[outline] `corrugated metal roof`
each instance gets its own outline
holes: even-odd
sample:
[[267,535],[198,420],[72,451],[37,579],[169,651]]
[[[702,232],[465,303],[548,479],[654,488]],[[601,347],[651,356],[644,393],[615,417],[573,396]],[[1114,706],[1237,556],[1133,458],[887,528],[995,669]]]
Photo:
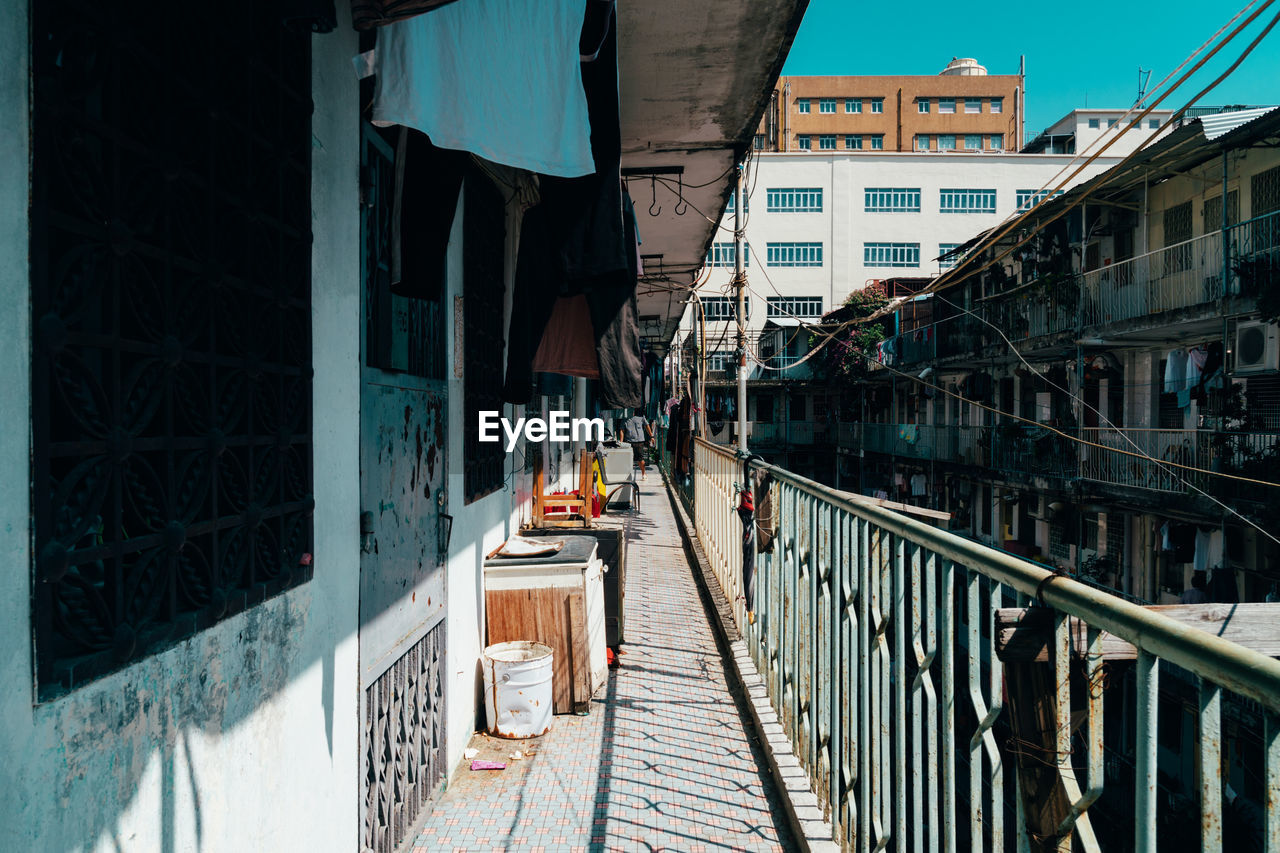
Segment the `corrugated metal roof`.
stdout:
[[1215,140],[1238,128],[1279,108],[1272,107],[1254,109],[1220,113],[1202,116],[1199,118],[1205,138],[1210,141]]

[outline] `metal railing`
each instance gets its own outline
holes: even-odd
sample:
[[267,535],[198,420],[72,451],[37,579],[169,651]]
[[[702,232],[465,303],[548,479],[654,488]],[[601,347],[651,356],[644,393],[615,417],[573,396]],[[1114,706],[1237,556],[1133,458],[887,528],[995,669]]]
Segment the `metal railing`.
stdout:
[[1263,432],[1237,432],[1204,430],[1081,428],[1078,435],[1088,443],[1080,445],[1080,476],[1085,479],[1117,485],[1178,493],[1194,493],[1204,490],[1219,491],[1234,488],[1209,472],[1250,473],[1250,463],[1273,465],[1280,461],[1280,434]]
[[778,422],[755,422],[750,439],[750,443],[773,446],[782,445],[810,445],[828,440],[829,429],[826,421],[794,420]]
[[[1044,742],[1032,761],[1040,773],[1052,773],[1052,790],[1041,789],[1037,804],[1055,797],[1054,847],[1061,850],[1102,848],[1222,850],[1224,818],[1222,707],[1230,692],[1257,703],[1263,718],[1262,831],[1268,851],[1280,850],[1280,662],[1043,568],[881,508],[851,501],[833,490],[772,466],[753,464],[772,475],[773,547],[755,558],[753,621],[747,618],[741,571],[743,527],[735,508],[744,462],[720,448],[698,441],[694,458],[694,514],[697,533],[783,726],[842,847],[849,850],[933,851],[1031,849],[1017,756],[1030,748],[1010,736],[1005,666],[996,653],[995,610],[1010,600],[1036,600],[1051,613],[1041,698],[1054,697],[1038,710]],[[1200,803],[1200,838],[1157,836],[1160,662],[1177,666],[1199,681],[1199,731],[1195,789]],[[1132,696],[1118,697],[1102,654],[1103,631],[1136,646]],[[1123,820],[1107,827],[1094,803],[1106,792],[1122,799]],[[1104,714],[1136,709],[1135,722],[1104,726]],[[1103,774],[1123,771],[1131,776],[1131,789]],[[1116,741],[1128,729],[1132,759]]]
[[1084,326],[1101,325],[1210,303],[1224,296],[1223,234],[1220,230],[1088,272],[1080,274],[1081,304],[1080,319]]

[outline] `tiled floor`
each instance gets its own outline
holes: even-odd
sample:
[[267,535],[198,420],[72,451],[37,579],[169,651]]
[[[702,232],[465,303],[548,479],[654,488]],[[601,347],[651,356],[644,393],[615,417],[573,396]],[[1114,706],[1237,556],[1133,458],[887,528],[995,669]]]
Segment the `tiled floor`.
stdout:
[[[653,851],[789,850],[794,845],[754,738],[729,691],[725,662],[717,651],[659,474],[651,471],[643,485],[642,512],[629,525],[628,540],[624,655],[586,717],[556,716],[551,732],[538,739],[514,742],[476,734],[472,744],[484,759],[508,760],[506,771],[459,770],[415,843],[420,850]],[[535,754],[514,762],[506,757],[517,748]]]

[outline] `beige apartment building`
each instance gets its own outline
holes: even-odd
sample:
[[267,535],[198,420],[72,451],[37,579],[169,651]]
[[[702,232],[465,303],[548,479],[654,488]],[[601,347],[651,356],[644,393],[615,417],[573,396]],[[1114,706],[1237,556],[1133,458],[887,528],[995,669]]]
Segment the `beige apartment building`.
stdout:
[[756,150],[777,151],[829,150],[940,151],[1018,151],[1023,143],[1023,114],[1024,74],[992,75],[972,58],[953,59],[939,75],[841,76],[781,76],[754,141]]

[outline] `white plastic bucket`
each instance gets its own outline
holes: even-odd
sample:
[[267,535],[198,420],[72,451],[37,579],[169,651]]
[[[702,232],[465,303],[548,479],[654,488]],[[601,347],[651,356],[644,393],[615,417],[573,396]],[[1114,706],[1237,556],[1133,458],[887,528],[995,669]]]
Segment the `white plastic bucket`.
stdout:
[[492,735],[510,738],[527,738],[545,734],[550,729],[553,706],[552,680],[553,668],[553,649],[545,645],[527,641],[514,641],[492,645],[483,650],[482,663],[487,731]]

